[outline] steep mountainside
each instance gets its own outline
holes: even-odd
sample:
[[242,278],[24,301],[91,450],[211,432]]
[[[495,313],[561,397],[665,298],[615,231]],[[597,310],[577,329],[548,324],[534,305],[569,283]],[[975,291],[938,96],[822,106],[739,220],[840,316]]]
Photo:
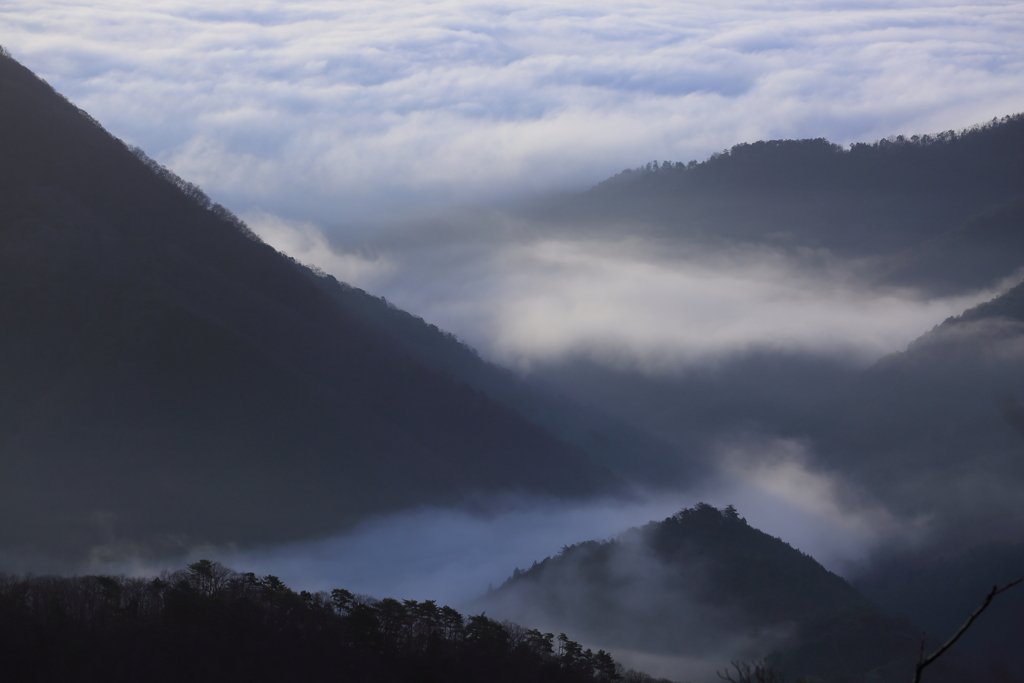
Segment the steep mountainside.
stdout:
[[471,348],[457,341],[455,337],[386,302],[342,283],[310,273],[344,308],[428,367],[441,372],[512,408],[558,437],[585,450],[591,457],[621,476],[650,488],[677,487],[692,481],[701,474],[702,462],[688,456],[690,449],[673,445],[625,421],[616,419],[582,402],[575,402],[526,380],[509,370],[485,361]]
[[453,502],[479,491],[509,491],[558,496],[584,496],[616,490],[619,480],[581,451],[476,390],[429,366],[338,295],[338,283],[314,274],[255,239],[239,221],[192,186],[125,146],[15,61],[0,56],[0,531],[0,547],[43,552],[113,552],[142,545],[178,548],[187,543],[274,541],[330,532],[364,514],[420,504]]
[[1006,202],[984,211],[960,226],[886,259],[878,274],[880,281],[903,285],[917,285],[934,295],[943,296],[985,287],[1013,274],[1024,265],[1024,195],[1017,195]]
[[935,531],[941,530],[943,545],[961,548],[970,543],[1016,539],[1024,525],[1024,509],[1020,504],[1020,488],[1024,483],[1024,412],[1020,405],[1024,375],[1024,285],[1019,285],[1003,295],[942,323],[900,352],[885,357],[859,377],[838,403],[834,418],[813,427],[819,450],[828,466],[853,476],[894,510],[910,517],[926,515]]
[[[1021,497],[1024,474],[1024,286],[1020,284],[1003,295],[949,319],[914,341],[905,351],[888,355],[836,393],[828,415],[805,425],[802,433],[813,446],[814,467],[857,487],[867,499],[877,501],[911,529],[909,545],[899,542],[878,549],[872,562],[854,578],[867,595],[890,614],[905,615],[926,630],[944,638],[953,634],[994,584],[1003,585],[1024,576],[1024,509]],[[962,665],[987,681],[1016,681],[1023,662],[1018,645],[1024,638],[1024,623],[1020,618],[1021,594],[1009,593],[998,600],[956,647]]]

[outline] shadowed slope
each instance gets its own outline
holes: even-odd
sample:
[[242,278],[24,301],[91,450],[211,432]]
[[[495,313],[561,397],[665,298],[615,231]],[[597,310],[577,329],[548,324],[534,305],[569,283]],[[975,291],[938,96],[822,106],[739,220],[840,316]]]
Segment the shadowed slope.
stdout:
[[920,286],[934,295],[939,296],[983,288],[1011,275],[1024,265],[1024,196],[1017,196],[1007,202],[982,213],[958,227],[889,259],[881,275],[883,281]]
[[0,543],[7,547],[76,552],[102,543],[106,550],[126,544],[275,541],[329,532],[361,515],[425,503],[452,503],[476,491],[515,491],[546,495],[584,496],[616,489],[616,479],[584,454],[482,394],[423,364],[328,291],[335,286],[251,237],[237,219],[193,187],[132,152],[15,61],[0,56],[0,402]]

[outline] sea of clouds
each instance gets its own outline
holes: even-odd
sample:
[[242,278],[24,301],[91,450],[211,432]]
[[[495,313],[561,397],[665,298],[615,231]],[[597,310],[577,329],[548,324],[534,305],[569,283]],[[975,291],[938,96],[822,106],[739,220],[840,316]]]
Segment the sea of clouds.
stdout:
[[959,3],[946,0],[849,0],[776,3],[761,0],[636,2],[619,0],[524,2],[349,0],[226,0],[214,6],[195,0],[8,0],[0,10],[0,44],[106,126],[241,214],[259,209],[290,220],[306,220],[329,232],[352,231],[369,217],[412,208],[587,186],[622,169],[654,159],[696,160],[739,142],[768,138],[826,137],[838,143],[959,128],[1024,109],[1020,78],[1024,64],[1024,7],[1018,2]]

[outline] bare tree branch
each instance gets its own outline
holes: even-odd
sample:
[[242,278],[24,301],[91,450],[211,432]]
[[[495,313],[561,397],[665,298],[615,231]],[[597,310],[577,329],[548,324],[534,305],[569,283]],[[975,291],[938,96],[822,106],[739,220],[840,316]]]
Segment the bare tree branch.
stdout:
[[1021,583],[1024,577],[1011,582],[1001,588],[994,585],[979,608],[974,612],[954,635],[934,653],[928,657],[924,658],[924,642],[922,642],[919,658],[915,671],[913,683],[920,683],[923,670],[949,649],[965,633],[975,620],[989,605],[996,596]]

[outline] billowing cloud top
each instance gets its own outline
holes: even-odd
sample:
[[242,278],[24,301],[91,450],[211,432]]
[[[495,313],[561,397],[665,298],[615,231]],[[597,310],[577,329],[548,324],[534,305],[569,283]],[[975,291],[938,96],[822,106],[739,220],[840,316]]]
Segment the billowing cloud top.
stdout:
[[222,2],[215,8],[193,0],[75,2],[68,0],[10,0],[0,11],[0,40],[22,61],[119,135],[143,148],[238,212],[262,210],[331,228],[389,209],[512,194],[522,191],[584,185],[652,158],[689,160],[743,141],[774,137],[828,137],[838,142],[964,126],[1024,108],[1020,79],[1024,64],[1024,8],[1017,2],[967,4],[929,0],[875,0],[768,3],[751,0],[720,3],[685,1],[648,3],[603,0],[514,3],[455,0],[413,3],[395,0]]

